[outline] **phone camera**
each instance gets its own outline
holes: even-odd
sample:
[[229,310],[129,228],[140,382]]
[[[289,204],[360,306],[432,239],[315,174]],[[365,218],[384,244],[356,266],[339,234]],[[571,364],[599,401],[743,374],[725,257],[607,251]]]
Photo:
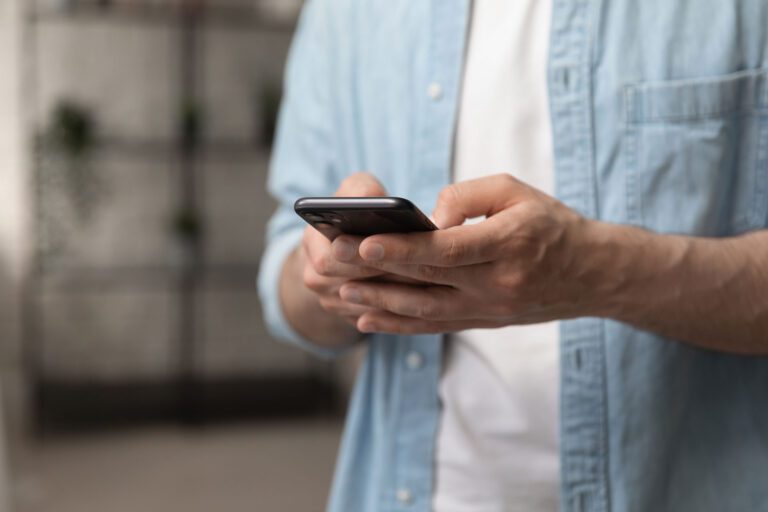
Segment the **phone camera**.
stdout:
[[331,231],[335,230],[334,226],[333,225],[326,222],[318,222],[313,225],[313,226],[320,231],[323,232],[331,230]]

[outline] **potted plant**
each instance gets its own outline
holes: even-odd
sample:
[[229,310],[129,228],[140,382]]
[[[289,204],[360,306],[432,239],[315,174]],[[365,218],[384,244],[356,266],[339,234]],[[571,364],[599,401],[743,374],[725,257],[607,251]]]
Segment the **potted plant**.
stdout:
[[172,222],[172,230],[178,239],[185,245],[192,245],[198,242],[202,237],[203,228],[199,213],[191,209],[183,208],[178,211],[175,215]]
[[86,106],[70,100],[62,100],[55,107],[52,113],[49,128],[43,138],[43,145],[53,153],[59,163],[55,167],[56,172],[61,174],[61,181],[80,222],[88,220],[96,205],[101,184],[94,170],[91,159],[96,146],[97,128],[94,116]]
[[182,149],[191,152],[198,148],[200,142],[202,137],[203,117],[200,107],[194,102],[189,101],[181,105],[179,123],[179,136]]
[[257,117],[258,133],[257,139],[260,144],[269,149],[273,143],[277,125],[282,94],[281,87],[274,82],[266,82],[259,88],[257,97],[258,111]]

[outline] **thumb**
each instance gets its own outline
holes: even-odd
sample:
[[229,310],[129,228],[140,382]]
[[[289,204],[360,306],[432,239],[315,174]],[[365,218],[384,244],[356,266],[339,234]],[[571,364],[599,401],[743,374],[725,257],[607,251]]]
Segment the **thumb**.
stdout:
[[386,191],[383,186],[373,174],[365,172],[358,172],[349,176],[343,180],[334,196],[341,197],[369,197],[386,196]]
[[467,219],[484,216],[489,217],[507,208],[519,200],[528,190],[528,186],[508,174],[501,174],[492,176],[471,180],[450,185],[442,189],[432,216],[437,226],[441,229],[462,225]]

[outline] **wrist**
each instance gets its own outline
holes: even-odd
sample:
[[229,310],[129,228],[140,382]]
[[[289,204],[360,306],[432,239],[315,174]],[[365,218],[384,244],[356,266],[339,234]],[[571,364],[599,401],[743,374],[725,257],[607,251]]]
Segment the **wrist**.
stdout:
[[329,347],[338,347],[352,344],[361,338],[360,333],[341,318],[324,310],[321,305],[318,295],[305,286],[302,276],[306,262],[306,256],[302,248],[298,247],[295,251],[290,254],[284,263],[280,283],[280,300],[286,319],[294,330],[304,338],[320,346]]
[[585,257],[592,294],[589,315],[629,322],[639,316],[657,300],[672,300],[680,294],[680,277],[690,250],[688,238],[654,233],[634,226],[614,224],[590,220],[586,229],[588,250]]
[[574,301],[582,306],[577,316],[608,317],[617,309],[621,290],[624,288],[621,269],[622,264],[617,261],[618,254],[624,250],[620,234],[615,229],[614,225],[591,219],[583,219],[580,231],[580,250],[576,251],[578,260],[574,266],[578,270],[576,276],[578,283],[577,289],[580,296]]

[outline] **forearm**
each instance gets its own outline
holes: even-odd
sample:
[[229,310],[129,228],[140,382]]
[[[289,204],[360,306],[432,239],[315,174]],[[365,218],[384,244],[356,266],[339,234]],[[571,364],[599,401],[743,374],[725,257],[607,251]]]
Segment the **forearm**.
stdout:
[[321,306],[316,295],[304,285],[302,275],[304,264],[302,252],[299,247],[289,255],[283,267],[280,280],[280,298],[283,311],[286,318],[291,325],[300,335],[322,347],[333,348],[342,347],[353,343],[361,338],[361,334],[354,328],[338,316],[325,311]]
[[598,308],[599,314],[651,331],[705,348],[745,354],[768,354],[768,230],[737,237],[719,239],[661,235],[632,227],[595,223],[596,243],[595,274],[600,276],[603,302]]

